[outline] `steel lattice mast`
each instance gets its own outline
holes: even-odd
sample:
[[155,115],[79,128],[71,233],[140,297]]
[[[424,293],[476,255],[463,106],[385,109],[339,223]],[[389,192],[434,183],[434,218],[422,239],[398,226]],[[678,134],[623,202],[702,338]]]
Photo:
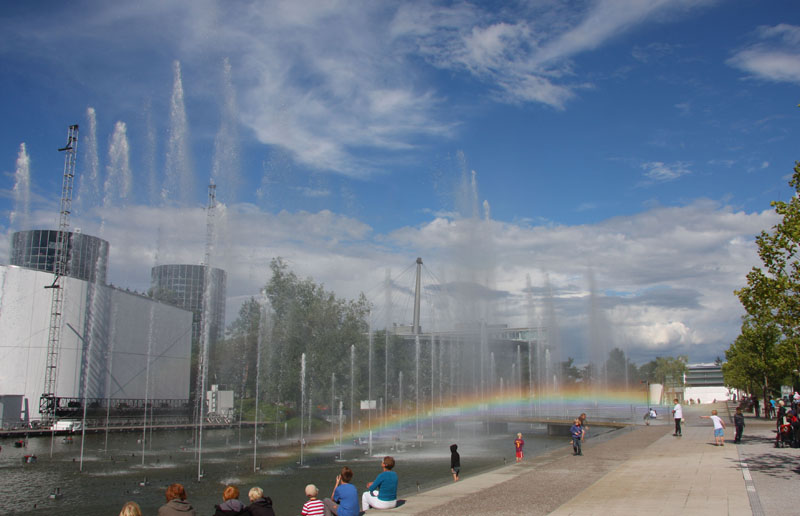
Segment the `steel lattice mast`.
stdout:
[[55,418],[57,405],[56,391],[58,367],[58,359],[62,326],[62,315],[65,290],[65,283],[61,280],[68,273],[69,259],[69,232],[73,187],[76,165],[78,138],[78,124],[69,126],[67,144],[58,150],[65,153],[65,158],[61,197],[60,217],[53,263],[54,282],[46,288],[52,289],[51,308],[47,348],[45,376],[43,392],[40,401],[39,411],[47,421],[51,421]]

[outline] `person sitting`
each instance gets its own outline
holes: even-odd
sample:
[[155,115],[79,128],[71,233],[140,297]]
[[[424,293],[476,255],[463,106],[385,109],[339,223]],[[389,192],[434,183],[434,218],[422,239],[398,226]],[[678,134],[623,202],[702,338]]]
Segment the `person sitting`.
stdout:
[[[390,509],[396,507],[397,499],[396,501],[398,480],[397,474],[392,470],[396,464],[392,456],[387,456],[383,458],[381,465],[384,471],[378,475],[374,481],[367,484],[367,489],[362,496],[362,510],[367,512],[370,508],[383,509]],[[377,495],[372,493],[377,491]]]
[[187,495],[183,485],[176,483],[169,486],[166,491],[165,496],[167,503],[158,509],[158,516],[196,516],[196,512],[190,503],[186,501]]
[[223,492],[223,503],[219,505],[215,505],[215,516],[234,516],[242,514],[245,508],[244,504],[238,500],[239,495],[239,491],[237,487],[232,485],[228,485]]
[[317,487],[313,484],[308,484],[305,488],[305,493],[308,500],[303,506],[301,512],[301,516],[323,516],[325,512],[325,507],[322,501],[317,498],[319,491]]
[[143,516],[139,505],[135,501],[130,501],[125,504],[120,511],[119,516]]
[[254,487],[249,490],[248,496],[251,503],[246,507],[246,513],[250,516],[276,516],[272,507],[272,501],[270,497],[263,497],[263,490],[259,487]]
[[327,498],[323,500],[326,516],[334,515],[337,516],[358,516],[359,512],[358,495],[356,487],[351,482],[354,475],[350,468],[345,466],[337,477],[333,492],[331,498]]

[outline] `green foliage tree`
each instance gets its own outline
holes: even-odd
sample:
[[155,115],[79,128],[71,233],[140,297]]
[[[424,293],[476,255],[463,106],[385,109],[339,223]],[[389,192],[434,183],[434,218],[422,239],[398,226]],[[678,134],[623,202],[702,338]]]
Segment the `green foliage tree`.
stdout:
[[[266,353],[262,352],[262,359],[266,361],[264,388],[269,398],[283,402],[292,401],[297,408],[300,402],[300,374],[301,354],[306,353],[306,370],[307,396],[318,404],[328,404],[330,399],[330,380],[332,371],[339,377],[339,386],[350,385],[350,346],[354,345],[357,359],[356,383],[359,393],[355,400],[360,399],[366,377],[367,333],[367,317],[370,306],[362,293],[357,300],[349,301],[340,299],[310,278],[300,279],[281,258],[275,258],[270,264],[272,276],[264,288],[272,310],[272,324],[265,344],[268,348]],[[344,403],[349,406],[349,395]]]
[[726,385],[750,393],[761,392],[763,401],[765,405],[764,416],[768,417],[767,405],[769,396],[775,387],[779,385],[785,375],[781,373],[783,368],[780,349],[781,342],[780,331],[776,325],[762,322],[753,317],[745,316],[743,320],[741,333],[725,353],[727,361],[722,367],[723,374]]
[[[789,202],[773,201],[771,205],[782,220],[768,231],[762,231],[756,239],[759,254],[763,267],[753,267],[747,276],[747,286],[735,292],[751,319],[750,324],[764,330],[773,326],[779,330],[781,343],[778,349],[780,356],[774,358],[784,367],[783,376],[790,376],[800,363],[800,263],[797,258],[800,247],[800,161],[794,166],[794,172],[789,184],[796,191]],[[782,356],[788,352],[789,356]]]

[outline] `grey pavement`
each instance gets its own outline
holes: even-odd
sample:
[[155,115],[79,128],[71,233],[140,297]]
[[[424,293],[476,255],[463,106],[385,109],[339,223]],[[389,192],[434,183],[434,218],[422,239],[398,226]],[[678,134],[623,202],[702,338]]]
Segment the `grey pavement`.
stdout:
[[387,512],[397,515],[456,515],[489,514],[496,516],[526,514],[559,516],[593,514],[616,515],[662,514],[703,515],[782,515],[796,513],[790,504],[800,476],[800,449],[774,448],[774,422],[747,419],[742,445],[733,444],[733,424],[727,417],[726,446],[715,447],[711,421],[699,418],[717,407],[721,416],[726,417],[727,404],[719,403],[714,405],[684,406],[685,423],[682,437],[672,437],[668,418],[650,427],[639,426],[614,432],[615,437],[588,438],[584,446],[584,457],[574,457],[566,437],[564,447],[541,456],[528,459],[521,465],[512,465],[406,498],[402,506]]

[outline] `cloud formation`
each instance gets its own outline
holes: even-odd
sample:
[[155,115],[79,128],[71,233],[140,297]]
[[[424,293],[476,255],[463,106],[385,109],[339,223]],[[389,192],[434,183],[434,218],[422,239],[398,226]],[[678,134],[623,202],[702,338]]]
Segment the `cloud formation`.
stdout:
[[800,26],[785,24],[781,24],[774,26],[761,26],[756,32],[757,41],[737,51],[727,62],[731,66],[746,72],[755,78],[778,82],[788,82],[800,84]]

